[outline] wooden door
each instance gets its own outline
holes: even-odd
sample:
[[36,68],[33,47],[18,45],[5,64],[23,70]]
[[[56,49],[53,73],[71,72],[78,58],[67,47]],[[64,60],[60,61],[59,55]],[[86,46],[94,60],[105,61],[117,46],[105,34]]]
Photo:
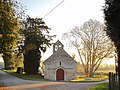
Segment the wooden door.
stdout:
[[58,69],[56,72],[56,80],[61,81],[59,80],[64,80],[64,70],[62,69]]

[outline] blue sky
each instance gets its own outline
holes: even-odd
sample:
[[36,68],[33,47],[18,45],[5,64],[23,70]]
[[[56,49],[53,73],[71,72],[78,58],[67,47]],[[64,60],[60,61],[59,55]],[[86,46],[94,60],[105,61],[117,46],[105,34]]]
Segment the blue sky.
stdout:
[[[103,23],[104,22],[103,13],[102,9],[103,9],[104,4],[104,0],[64,0],[65,1],[52,12],[47,16],[44,18],[43,19],[46,23],[51,29],[51,34],[56,35],[58,35],[57,36],[54,41],[58,40],[58,39],[62,41],[62,42],[65,46],[66,44],[67,43],[63,40],[61,40],[61,38],[63,33],[65,33],[70,30],[76,26],[80,26],[86,21],[90,19],[95,19]],[[37,17],[41,18],[43,17],[58,4],[63,1],[63,0],[18,0],[21,4],[25,5],[27,9],[27,14],[32,17]],[[47,50],[47,51],[43,56],[42,54],[43,58],[41,59],[45,59],[49,57],[52,53],[52,47]],[[66,46],[65,49],[69,52],[68,48]]]
[[[65,46],[65,51],[66,49],[68,53],[71,53],[71,49],[70,51],[66,46],[66,42],[63,40],[61,40],[61,37],[63,33],[65,33],[70,30],[76,26],[80,26],[86,21],[90,19],[95,19],[103,23],[104,21],[103,15],[104,17],[104,15],[102,10],[104,5],[104,0],[64,0],[65,1],[63,3],[47,16],[44,18],[43,19],[46,23],[51,29],[51,34],[53,35],[57,35],[57,36],[54,41],[58,40],[59,39]],[[63,0],[18,0],[22,5],[26,6],[27,9],[26,14],[27,14],[32,17],[37,17],[41,18],[43,17],[58,4],[63,1]],[[50,48],[48,48],[46,53],[41,56],[43,56],[42,59],[47,59],[52,53],[52,47]]]
[[[75,27],[73,26],[79,26],[89,19],[96,19],[101,22],[103,22],[104,21],[103,16],[102,7],[104,4],[104,0],[64,0],[64,1],[63,3],[47,16],[43,19],[46,23],[52,30],[51,29],[51,33],[57,35],[57,38],[55,39],[61,39],[62,34],[73,28]],[[27,14],[32,17],[37,17],[41,18],[51,10],[58,4],[63,0],[18,0],[21,3],[27,7]]]

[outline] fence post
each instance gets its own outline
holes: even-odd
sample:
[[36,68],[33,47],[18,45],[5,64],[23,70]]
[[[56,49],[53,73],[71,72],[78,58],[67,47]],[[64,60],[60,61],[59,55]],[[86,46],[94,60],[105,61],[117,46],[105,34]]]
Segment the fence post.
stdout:
[[113,90],[117,90],[115,89],[116,87],[115,88],[116,83],[115,78],[115,73],[113,73],[113,78],[112,76],[113,80]]
[[112,87],[111,82],[111,77],[112,79],[111,75],[112,75],[110,71],[109,74],[109,90],[112,90],[111,85]]

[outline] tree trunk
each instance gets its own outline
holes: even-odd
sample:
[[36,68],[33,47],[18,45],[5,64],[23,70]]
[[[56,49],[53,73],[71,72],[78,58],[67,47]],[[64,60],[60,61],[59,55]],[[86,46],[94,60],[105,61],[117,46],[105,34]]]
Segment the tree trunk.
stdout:
[[[120,85],[120,45],[118,48],[117,46],[118,56],[118,71],[119,83],[119,87]],[[120,90],[120,86],[119,89]]]
[[89,77],[93,77],[94,74],[93,69],[92,67],[90,70],[90,72]]
[[12,70],[15,69],[15,63],[14,58],[11,52],[6,52],[8,53],[3,53],[3,57],[2,55],[4,62],[4,69],[8,70]]
[[25,53],[24,56],[24,70],[26,74],[38,74],[38,70],[40,63],[40,58],[41,54],[40,56],[40,51],[36,49],[35,50],[31,50],[31,51]]

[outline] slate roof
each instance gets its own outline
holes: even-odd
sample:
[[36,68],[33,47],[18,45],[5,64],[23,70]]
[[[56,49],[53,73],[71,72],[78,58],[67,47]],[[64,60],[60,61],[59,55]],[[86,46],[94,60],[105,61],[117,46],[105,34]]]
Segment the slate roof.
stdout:
[[63,45],[59,40],[54,44],[59,45]]
[[76,63],[75,59],[74,61],[73,59],[63,48],[59,48],[56,52],[52,54],[49,58],[44,61],[44,63],[48,62],[49,61],[57,59],[59,57],[60,58],[64,58],[64,60],[71,60]]

